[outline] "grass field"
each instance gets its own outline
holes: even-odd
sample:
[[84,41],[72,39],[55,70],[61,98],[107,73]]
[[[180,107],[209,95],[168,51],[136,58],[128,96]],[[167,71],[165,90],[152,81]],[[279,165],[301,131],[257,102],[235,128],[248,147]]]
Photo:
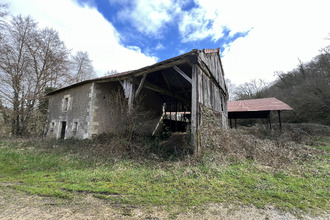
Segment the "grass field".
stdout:
[[107,150],[104,143],[97,145],[92,141],[77,141],[73,140],[61,141],[1,140],[0,145],[0,187],[6,187],[32,194],[50,197],[57,197],[70,200],[85,192],[97,198],[106,200],[113,204],[136,206],[140,207],[159,206],[170,208],[179,207],[182,212],[191,208],[200,209],[209,203],[220,203],[253,205],[259,208],[263,208],[268,205],[296,214],[304,212],[312,213],[329,212],[330,208],[330,165],[329,161],[330,137],[317,137],[310,148],[316,149],[315,157],[296,159],[286,166],[274,167],[257,162],[252,159],[241,160],[233,159],[219,161],[208,152],[199,157],[189,156],[179,159],[169,157],[165,159],[139,158],[129,157],[121,158],[116,155],[104,154]]

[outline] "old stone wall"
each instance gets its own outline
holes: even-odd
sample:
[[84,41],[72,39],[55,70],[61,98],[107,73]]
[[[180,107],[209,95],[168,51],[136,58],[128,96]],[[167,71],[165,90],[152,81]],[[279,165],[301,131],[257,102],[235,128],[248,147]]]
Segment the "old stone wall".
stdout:
[[67,89],[63,91],[54,94],[49,97],[49,105],[48,109],[47,122],[45,130],[46,136],[52,138],[61,138],[61,133],[65,132],[64,138],[67,139],[72,137],[81,139],[88,138],[90,128],[91,110],[90,105],[92,101],[93,95],[93,83],[88,83],[86,84]]

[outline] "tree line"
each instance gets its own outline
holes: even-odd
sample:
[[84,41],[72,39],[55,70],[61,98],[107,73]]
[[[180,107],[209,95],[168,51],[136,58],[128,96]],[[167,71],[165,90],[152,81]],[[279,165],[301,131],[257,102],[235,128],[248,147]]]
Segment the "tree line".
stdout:
[[232,92],[234,99],[238,100],[243,99],[247,99],[271,97],[275,97],[291,106],[295,110],[286,113],[283,119],[288,122],[297,123],[302,123],[307,122],[314,123],[318,123],[326,125],[330,125],[330,45],[320,50],[320,53],[309,62],[304,63],[299,60],[297,67],[290,71],[286,72],[276,72],[277,79],[275,81],[268,84],[260,80],[253,80],[247,83],[235,87]]
[[0,4],[0,111],[0,122],[3,123],[2,130],[2,135],[10,135],[21,136],[36,133],[42,133],[46,113],[47,103],[45,96],[47,92],[57,89],[70,84],[75,83],[95,77],[94,68],[87,52],[79,51],[74,54],[67,48],[56,30],[46,27],[40,27],[34,19],[29,16],[25,17],[21,15],[15,16],[10,15],[7,11],[8,6],[4,4]]

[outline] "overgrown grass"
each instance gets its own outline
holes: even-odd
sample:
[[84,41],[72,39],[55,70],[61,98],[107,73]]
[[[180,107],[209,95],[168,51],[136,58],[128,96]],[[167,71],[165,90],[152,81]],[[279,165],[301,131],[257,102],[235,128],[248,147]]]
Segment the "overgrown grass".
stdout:
[[[167,160],[147,158],[148,159],[136,158],[129,156],[121,158],[105,145],[98,145],[96,141],[79,141],[69,140],[65,141],[32,142],[24,141],[0,141],[0,187],[8,186],[32,194],[69,199],[85,193],[92,193],[96,198],[105,199],[114,204],[140,206],[152,206],[181,207],[182,210],[193,207],[201,208],[210,203],[228,203],[252,205],[262,208],[269,205],[295,213],[303,211],[310,212],[329,211],[330,185],[329,174],[330,170],[329,155],[325,154],[312,160],[297,160],[294,166],[275,168],[263,165],[252,160],[248,160],[227,162],[216,161],[209,152],[198,158],[190,156],[180,160]],[[330,138],[323,138],[318,148],[328,149],[330,144]],[[159,148],[159,143],[155,142],[150,144],[155,148]],[[134,150],[139,151],[138,146]],[[111,150],[110,154],[105,153]]]
[[323,150],[327,152],[328,153],[330,153],[330,137],[317,137],[317,139],[316,137],[312,143],[310,143],[314,148]]

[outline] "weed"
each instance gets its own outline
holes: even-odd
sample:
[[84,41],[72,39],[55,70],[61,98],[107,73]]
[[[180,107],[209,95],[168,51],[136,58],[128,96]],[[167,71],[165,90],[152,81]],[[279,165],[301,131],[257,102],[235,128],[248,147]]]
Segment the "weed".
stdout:
[[[164,206],[173,211],[172,207],[180,207],[179,212],[174,212],[168,217],[175,218],[182,211],[188,208],[197,208],[209,203],[228,203],[252,205],[262,208],[269,205],[296,213],[301,211],[316,212],[323,210],[329,210],[330,184],[329,175],[329,154],[320,148],[326,149],[329,144],[329,138],[319,138],[317,149],[293,142],[286,142],[274,137],[262,139],[256,138],[246,133],[242,134],[235,131],[224,131],[217,135],[218,141],[208,142],[211,149],[204,149],[204,153],[198,157],[182,156],[178,154],[173,156],[173,160],[169,160],[160,146],[164,146],[161,139],[154,140],[140,137],[136,139],[135,153],[128,153],[120,144],[120,136],[103,136],[96,140],[36,141],[14,141],[6,140],[0,142],[0,184],[32,194],[69,199],[80,194],[92,194],[94,197],[107,200],[111,204],[119,204],[124,207],[139,206]],[[130,215],[132,209],[123,209],[123,215]]]

